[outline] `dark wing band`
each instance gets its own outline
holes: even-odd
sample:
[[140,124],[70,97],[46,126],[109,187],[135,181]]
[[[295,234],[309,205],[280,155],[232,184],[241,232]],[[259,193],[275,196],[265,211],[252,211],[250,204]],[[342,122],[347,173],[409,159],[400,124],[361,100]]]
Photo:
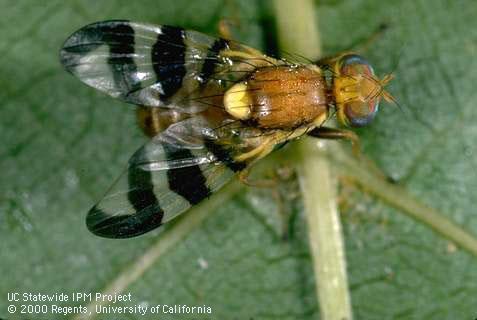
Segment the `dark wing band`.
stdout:
[[[210,37],[201,33],[165,25],[159,26],[120,20],[92,23],[75,32],[66,40],[60,53],[61,61],[65,68],[85,83],[112,96],[133,104],[155,107],[173,107],[189,113],[193,113],[204,110],[208,105],[195,102],[193,98],[201,96],[204,87],[211,85],[224,89],[245,76],[247,71],[252,71],[258,65],[271,65],[273,60],[258,53],[255,60],[240,56],[232,57],[225,53],[232,50],[239,52],[247,52],[249,58],[253,49],[228,40]],[[192,99],[183,99],[188,96]]]
[[139,149],[131,158],[127,170],[110,189],[100,202],[91,209],[87,217],[87,225],[90,230],[97,235],[111,238],[124,238],[136,236],[149,231],[172,219],[209,196],[220,188],[237,172],[245,168],[246,164],[235,162],[230,150],[223,146],[212,136],[200,135],[193,129],[182,130],[197,121],[197,118],[175,124]]

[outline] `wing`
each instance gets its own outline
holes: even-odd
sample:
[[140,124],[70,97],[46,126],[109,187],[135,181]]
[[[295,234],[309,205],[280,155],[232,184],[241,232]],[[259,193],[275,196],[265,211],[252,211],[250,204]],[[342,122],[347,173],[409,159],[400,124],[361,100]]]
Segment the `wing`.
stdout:
[[142,147],[131,157],[127,170],[110,189],[101,201],[90,210],[87,217],[87,225],[90,231],[97,235],[110,238],[124,238],[136,236],[151,230],[172,219],[209,196],[220,188],[237,172],[245,168],[246,164],[237,162],[233,160],[232,150],[220,144],[215,132],[206,127],[200,118],[192,118],[173,125]]
[[226,87],[239,80],[259,66],[277,64],[276,60],[268,57],[251,48],[232,41],[208,36],[201,33],[164,25],[160,26],[126,21],[115,20],[94,23],[86,26],[75,32],[66,40],[60,53],[62,63],[66,69],[85,83],[112,96],[133,104],[155,107],[173,107],[192,113],[205,109],[207,104],[195,103],[193,99],[184,100],[183,97],[201,96],[206,87]]

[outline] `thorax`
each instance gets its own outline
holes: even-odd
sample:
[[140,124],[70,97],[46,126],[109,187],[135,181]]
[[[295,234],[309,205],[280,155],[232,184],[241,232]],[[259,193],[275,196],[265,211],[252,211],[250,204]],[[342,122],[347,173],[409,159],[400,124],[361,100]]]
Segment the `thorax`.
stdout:
[[297,67],[287,66],[260,68],[253,72],[246,80],[235,85],[228,89],[224,97],[224,104],[227,111],[236,118],[249,122],[257,127],[271,129],[292,129],[315,122],[318,119],[326,118],[328,110],[328,104],[326,90],[326,82],[320,69],[315,66],[303,66]]

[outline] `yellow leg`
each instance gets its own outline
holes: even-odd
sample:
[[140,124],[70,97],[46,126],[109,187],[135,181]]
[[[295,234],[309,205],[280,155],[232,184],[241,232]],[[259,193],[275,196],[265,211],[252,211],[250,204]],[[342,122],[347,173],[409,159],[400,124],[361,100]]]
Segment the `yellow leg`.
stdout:
[[250,180],[249,177],[251,169],[250,168],[246,168],[239,173],[239,180],[246,185],[253,187],[266,188],[271,188],[276,186],[278,182],[274,179],[270,179]]
[[382,37],[385,32],[389,29],[389,25],[385,23],[381,23],[372,34],[371,34],[362,42],[356,45],[349,49],[360,54],[365,54],[374,43]]
[[308,135],[319,138],[326,139],[335,139],[333,140],[343,139],[347,140],[351,143],[352,147],[353,154],[357,157],[361,157],[361,150],[359,138],[353,131],[341,129],[323,127],[319,127],[309,132]]
[[[247,60],[252,60],[258,63],[263,64],[263,66],[277,65],[278,61],[270,57],[265,56],[259,51],[253,48],[241,44],[241,49],[247,52],[230,50],[222,53],[222,55],[232,58],[237,58]],[[235,26],[239,24],[237,21],[228,19],[220,19],[218,26],[218,31],[220,36],[225,39],[229,40],[233,40],[233,35],[230,27],[231,25]]]
[[343,139],[347,140],[351,142],[353,155],[368,166],[368,168],[383,179],[389,180],[390,178],[370,159],[363,154],[362,155],[359,138],[354,132],[347,130],[332,128],[320,127],[322,128],[317,128],[308,133],[310,136],[326,139]]
[[231,28],[240,28],[241,24],[240,17],[238,13],[239,11],[236,1],[229,0],[225,0],[221,11],[226,12],[225,16],[221,18],[218,24],[218,31],[220,36],[225,39],[232,40],[234,39],[233,34]]
[[239,162],[243,162],[247,161],[250,162],[255,161],[261,158],[270,153],[275,145],[273,137],[265,140],[259,145],[255,148],[250,151],[240,155],[241,156],[237,156],[234,160]]
[[218,30],[220,37],[221,37],[228,40],[232,40],[234,38],[233,37],[230,26],[230,25],[234,23],[229,19],[221,19],[219,22],[218,26]]

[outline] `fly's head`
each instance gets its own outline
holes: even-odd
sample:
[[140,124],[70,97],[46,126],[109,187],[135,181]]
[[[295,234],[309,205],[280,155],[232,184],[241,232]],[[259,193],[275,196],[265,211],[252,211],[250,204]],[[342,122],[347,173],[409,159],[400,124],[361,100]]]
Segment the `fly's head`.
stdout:
[[376,76],[372,67],[364,58],[356,54],[352,54],[348,53],[331,60],[329,67],[333,74],[333,82],[332,93],[336,107],[338,119],[344,126],[359,127],[368,125],[374,118],[378,110],[379,104],[382,98],[388,102],[394,102],[394,99],[384,88],[393,77],[392,75],[386,75],[382,80]]

